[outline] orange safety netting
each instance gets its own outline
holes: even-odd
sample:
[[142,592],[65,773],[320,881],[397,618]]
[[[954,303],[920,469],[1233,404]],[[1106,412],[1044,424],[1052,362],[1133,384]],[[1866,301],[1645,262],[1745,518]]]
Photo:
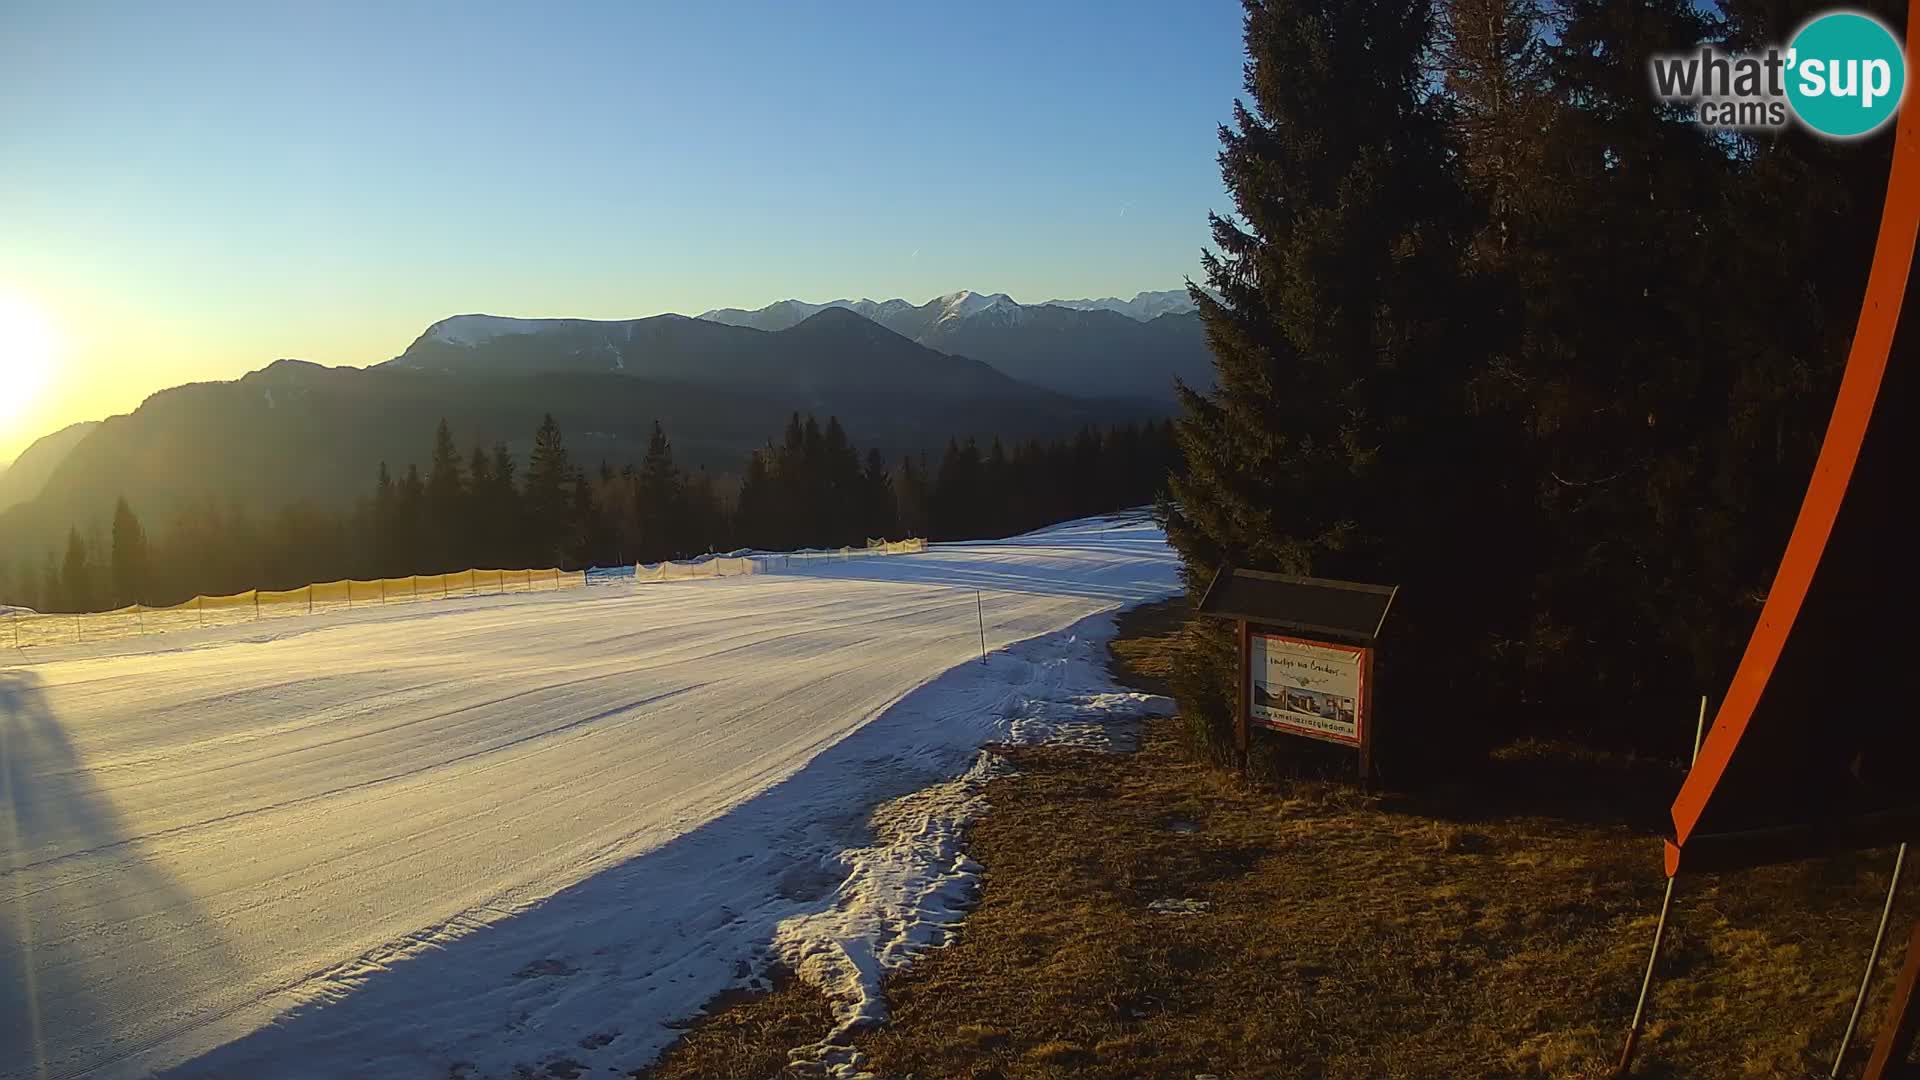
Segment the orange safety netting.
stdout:
[[19,613],[7,615],[0,627],[0,647],[80,643],[358,607],[500,593],[542,591],[584,586],[585,571],[568,572],[555,568],[511,570],[466,570],[442,574],[317,583],[290,590],[252,590],[223,596],[201,596],[163,608],[135,605],[105,612],[78,614]]

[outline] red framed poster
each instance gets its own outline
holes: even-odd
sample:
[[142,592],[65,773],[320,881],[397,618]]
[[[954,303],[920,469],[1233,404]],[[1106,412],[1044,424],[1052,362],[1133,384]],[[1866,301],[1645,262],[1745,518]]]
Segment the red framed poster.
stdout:
[[1247,703],[1248,720],[1254,725],[1355,747],[1365,747],[1367,732],[1369,650],[1363,647],[1308,640],[1271,633],[1251,632],[1249,641]]

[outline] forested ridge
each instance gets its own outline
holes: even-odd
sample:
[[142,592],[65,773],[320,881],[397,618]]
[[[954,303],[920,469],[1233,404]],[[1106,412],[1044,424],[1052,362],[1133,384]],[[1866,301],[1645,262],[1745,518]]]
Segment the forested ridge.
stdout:
[[750,455],[736,481],[676,463],[669,433],[656,421],[644,459],[622,468],[582,463],[551,415],[539,426],[524,464],[503,443],[460,450],[445,420],[422,440],[424,463],[381,463],[368,494],[344,511],[297,503],[266,514],[235,501],[209,502],[174,513],[151,533],[125,496],[104,528],[71,528],[64,550],[0,565],[0,602],[52,612],[105,610],[138,603],[154,606],[254,589],[290,589],[312,582],[428,574],[471,568],[614,566],[739,549],[863,546],[869,538],[919,536],[942,540],[1002,536],[1081,516],[1149,503],[1175,461],[1170,423],[1085,428],[1070,439],[1018,443],[951,439],[942,453],[888,459],[875,448],[862,453],[838,421],[795,413],[781,433]]
[[[1857,314],[1887,178],[1891,136],[1829,143],[1798,129],[1711,132],[1649,89],[1649,58],[1710,43],[1731,52],[1784,42],[1823,5],[1728,0],[1714,8],[1681,0],[1275,1],[1246,3],[1245,97],[1218,136],[1233,212],[1217,214],[1197,301],[1217,363],[1218,390],[1185,393],[1177,432],[1186,464],[1160,514],[1195,586],[1226,565],[1402,585],[1381,657],[1379,711],[1402,770],[1515,733],[1570,732],[1680,757],[1692,734],[1693,701],[1725,686],[1766,595],[1819,447]],[[1189,641],[1181,697],[1217,753],[1225,746],[1234,657],[1223,632],[1205,631]],[[1899,32],[1898,6],[1867,5]]]

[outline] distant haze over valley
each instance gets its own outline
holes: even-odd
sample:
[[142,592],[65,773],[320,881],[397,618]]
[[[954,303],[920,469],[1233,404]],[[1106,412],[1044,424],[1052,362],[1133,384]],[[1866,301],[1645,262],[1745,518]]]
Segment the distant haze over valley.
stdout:
[[444,417],[462,449],[502,442],[523,461],[542,414],[554,414],[580,462],[619,465],[639,460],[655,419],[664,424],[685,462],[730,475],[796,411],[838,416],[858,443],[895,455],[942,448],[950,438],[1015,441],[1058,437],[1088,426],[1160,419],[1173,412],[1175,379],[1211,386],[1212,369],[1198,313],[1184,289],[1023,305],[1005,294],[961,290],[917,304],[904,300],[781,301],[752,311],[733,308],[623,320],[454,315],[434,322],[395,358],[360,369],[283,360],[235,380],[189,384],[154,394],[131,414],[69,428],[41,439],[0,475],[0,545],[36,552],[59,542],[69,527],[97,528],[122,494],[149,516],[215,500],[263,510],[298,502],[335,506],[365,493],[381,461],[397,472],[427,459],[433,426]]

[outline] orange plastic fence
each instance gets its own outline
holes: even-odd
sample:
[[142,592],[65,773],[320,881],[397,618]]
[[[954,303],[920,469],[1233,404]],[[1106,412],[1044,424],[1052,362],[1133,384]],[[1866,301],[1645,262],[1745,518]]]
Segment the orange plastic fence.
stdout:
[[182,603],[159,608],[136,605],[106,612],[79,614],[13,614],[0,621],[0,647],[71,644],[364,607],[491,594],[535,592],[584,586],[585,572],[546,568],[507,570],[472,569],[443,574],[316,583],[292,590],[252,590],[224,596],[198,596]]

